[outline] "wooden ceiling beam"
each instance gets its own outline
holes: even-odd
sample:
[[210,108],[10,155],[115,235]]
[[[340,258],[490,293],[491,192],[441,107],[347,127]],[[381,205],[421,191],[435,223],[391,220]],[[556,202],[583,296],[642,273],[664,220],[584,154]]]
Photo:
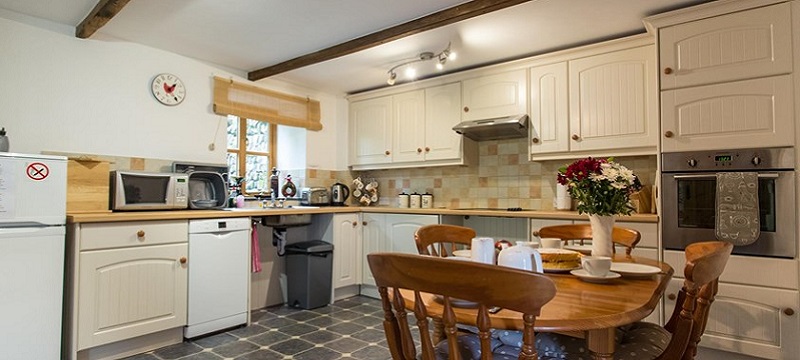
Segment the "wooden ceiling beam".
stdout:
[[122,9],[130,0],[100,0],[98,3],[82,22],[76,27],[76,37],[84,39],[88,38],[120,12]]
[[393,27],[363,36],[343,43],[270,66],[249,72],[248,79],[252,81],[263,79],[274,75],[347,55],[393,41],[402,38],[447,25],[495,11],[527,2],[532,0],[473,0]]

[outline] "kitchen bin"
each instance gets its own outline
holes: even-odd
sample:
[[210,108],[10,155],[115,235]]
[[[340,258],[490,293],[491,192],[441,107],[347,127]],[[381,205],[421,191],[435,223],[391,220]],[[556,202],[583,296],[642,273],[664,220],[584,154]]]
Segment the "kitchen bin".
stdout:
[[288,306],[310,309],[321,307],[330,303],[332,287],[333,245],[321,240],[313,240],[286,245],[286,264],[288,288]]

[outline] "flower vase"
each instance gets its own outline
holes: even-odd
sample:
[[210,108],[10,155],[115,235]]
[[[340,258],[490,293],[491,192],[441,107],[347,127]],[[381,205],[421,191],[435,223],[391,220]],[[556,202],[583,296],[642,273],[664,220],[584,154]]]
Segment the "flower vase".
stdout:
[[589,216],[592,232],[592,256],[602,256],[613,257],[613,246],[612,235],[615,218],[614,216],[603,216],[590,214]]

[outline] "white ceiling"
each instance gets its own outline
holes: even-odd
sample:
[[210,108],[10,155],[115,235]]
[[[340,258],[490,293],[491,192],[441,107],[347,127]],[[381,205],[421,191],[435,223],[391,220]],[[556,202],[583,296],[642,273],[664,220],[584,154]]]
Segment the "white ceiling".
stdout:
[[[460,0],[197,0],[187,1],[138,0],[129,2],[121,12],[97,32],[104,35],[139,43],[204,61],[247,72],[272,65],[436,12],[468,1]],[[449,42],[459,58],[447,64],[445,71],[450,72],[623,36],[643,32],[642,17],[709,1],[705,0],[535,0],[523,4],[391,42],[350,55],[276,75],[272,78],[336,94],[357,92],[386,85],[387,71],[393,66],[415,57],[423,51],[440,52]],[[0,0],[0,8],[70,26],[79,24],[99,0]],[[435,76],[434,61],[418,65],[420,77]]]

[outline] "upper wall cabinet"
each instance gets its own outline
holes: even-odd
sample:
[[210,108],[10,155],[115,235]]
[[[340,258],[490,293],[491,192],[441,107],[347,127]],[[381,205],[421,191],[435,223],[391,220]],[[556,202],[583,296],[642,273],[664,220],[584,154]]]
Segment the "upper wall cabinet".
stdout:
[[486,119],[523,114],[527,114],[527,99],[526,88],[527,78],[525,68],[512,71],[463,80],[463,94],[462,98],[463,112],[461,118],[465,121]]
[[355,170],[446,165],[460,165],[477,156],[477,148],[475,142],[464,138],[451,129],[461,121],[461,82],[437,86],[369,99],[350,102],[351,164]]
[[542,65],[535,65],[530,68],[530,115],[531,119],[530,142],[531,161],[585,156],[638,155],[656,153],[658,138],[658,96],[655,48],[650,38],[640,37],[611,42],[606,46],[592,46],[585,49],[576,49],[552,58],[561,61],[547,64],[548,57],[541,59]]
[[661,70],[661,89],[669,89],[789,73],[792,69],[792,51],[791,10],[788,2],[771,6],[684,23],[659,29],[659,39]]

